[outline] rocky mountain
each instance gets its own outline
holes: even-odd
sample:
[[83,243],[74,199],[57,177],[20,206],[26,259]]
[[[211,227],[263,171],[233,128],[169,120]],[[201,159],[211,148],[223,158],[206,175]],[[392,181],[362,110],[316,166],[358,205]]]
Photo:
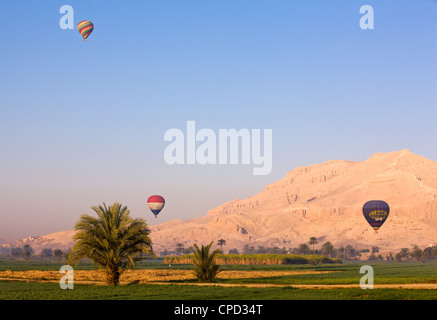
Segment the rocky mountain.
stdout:
[[[302,243],[308,243],[309,237],[317,237],[320,246],[328,240],[337,247],[343,245],[351,245],[358,249],[370,248],[377,245],[381,251],[397,250],[410,247],[415,244],[423,247],[436,244],[437,240],[437,162],[414,154],[407,150],[402,150],[397,152],[373,154],[369,159],[360,162],[336,160],[293,169],[282,179],[265,187],[263,191],[246,199],[231,201],[211,210],[203,217],[187,220],[174,220],[150,227],[155,251],[174,250],[179,242],[188,247],[195,243],[204,244],[221,239],[227,240],[225,251],[234,248],[241,249],[245,245],[270,247],[275,246],[288,248],[295,247]],[[369,200],[385,200],[391,207],[389,218],[376,234],[367,223],[362,214],[362,205]],[[71,238],[75,231],[64,231],[28,240],[37,251],[44,247],[67,249],[72,246]]]
[[[320,245],[328,240],[336,246],[350,244],[359,249],[377,246],[382,250],[394,250],[416,244],[422,247],[437,243],[437,162],[416,155],[407,150],[397,152],[385,153],[376,153],[363,162],[343,161],[329,161],[319,164],[294,169],[279,181],[265,187],[263,191],[249,198],[231,201],[209,211],[206,216],[186,221],[175,220],[151,227],[154,245],[157,250],[168,248],[174,249],[179,242],[189,247],[193,242],[206,243],[223,238],[227,241],[226,249],[241,248],[246,244],[257,246],[297,247],[300,243],[307,243],[310,237],[316,237]],[[390,215],[377,234],[373,230],[367,223],[362,214],[362,205],[369,200],[384,200],[391,206]]]
[[66,231],[62,231],[49,234],[42,236],[30,236],[26,238],[16,241],[12,243],[5,243],[0,245],[0,249],[4,249],[3,251],[9,251],[11,247],[22,247],[27,244],[31,246],[34,251],[36,255],[40,254],[42,249],[53,249],[51,250],[59,249],[65,251],[69,249],[73,246],[73,242],[72,238],[75,233],[75,230],[70,230]]

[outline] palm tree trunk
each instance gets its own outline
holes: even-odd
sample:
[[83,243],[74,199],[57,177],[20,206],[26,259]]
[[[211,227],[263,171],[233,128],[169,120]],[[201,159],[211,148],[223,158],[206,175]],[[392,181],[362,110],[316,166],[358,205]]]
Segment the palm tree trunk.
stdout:
[[121,274],[120,270],[117,267],[116,269],[112,269],[107,271],[107,274],[106,281],[108,285],[119,285],[119,282]]

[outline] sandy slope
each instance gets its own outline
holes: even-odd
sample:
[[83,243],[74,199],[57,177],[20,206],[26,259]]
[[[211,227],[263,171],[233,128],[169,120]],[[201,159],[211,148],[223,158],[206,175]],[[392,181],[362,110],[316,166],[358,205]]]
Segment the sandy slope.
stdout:
[[[416,244],[423,247],[435,243],[437,236],[437,162],[415,155],[407,150],[396,152],[375,154],[367,160],[362,162],[340,161],[330,161],[305,167],[296,168],[279,181],[265,187],[263,191],[247,199],[231,201],[209,211],[206,216],[188,221],[168,222],[151,228],[154,243],[157,248],[174,248],[178,242],[190,246],[194,239],[201,243],[207,243],[222,238],[227,241],[227,250],[236,247],[241,249],[244,245],[263,246],[296,247],[301,243],[307,243],[309,238],[313,236],[317,237],[320,244],[329,241],[336,245],[350,244],[360,248],[369,248],[377,246],[384,250],[394,250]],[[362,216],[361,208],[366,201],[379,199],[387,201],[391,207],[390,216],[377,235],[369,226]]]

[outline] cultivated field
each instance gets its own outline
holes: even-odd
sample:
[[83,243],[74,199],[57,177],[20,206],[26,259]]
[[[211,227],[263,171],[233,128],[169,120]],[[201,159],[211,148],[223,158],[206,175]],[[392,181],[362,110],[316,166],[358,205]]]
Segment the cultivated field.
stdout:
[[84,300],[117,299],[137,300],[141,299],[152,300],[213,300],[225,299],[232,300],[300,300],[322,299],[369,300],[419,299],[437,300],[437,263],[374,263],[374,290],[360,288],[360,280],[363,275],[359,271],[363,263],[304,265],[222,265],[223,271],[213,283],[199,283],[192,274],[193,265],[170,265],[159,262],[145,262],[138,264],[136,269],[126,271],[121,278],[121,285],[117,287],[104,285],[104,273],[91,264],[81,264],[74,269],[74,290],[60,290],[59,279],[63,276],[58,272],[62,263],[14,262],[0,262],[0,300],[30,299],[43,300]]

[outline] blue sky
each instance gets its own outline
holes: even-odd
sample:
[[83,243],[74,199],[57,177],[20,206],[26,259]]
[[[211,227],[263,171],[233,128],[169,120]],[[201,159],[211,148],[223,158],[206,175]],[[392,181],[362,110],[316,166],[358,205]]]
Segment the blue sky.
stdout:
[[[205,215],[207,211],[229,200],[247,197],[264,189],[265,185],[277,181],[293,168],[338,159],[363,161],[376,152],[387,152],[406,149],[437,161],[435,120],[437,115],[437,0],[369,0],[299,1],[280,0],[212,1],[23,1],[1,1],[0,8],[0,72],[0,193],[1,211],[0,237],[13,238],[72,229],[80,214],[89,212],[92,205],[117,201],[129,206],[134,217],[144,217],[150,225],[173,219],[188,219]],[[168,166],[164,161],[164,132],[172,127],[185,130],[187,120],[195,120],[197,128],[273,129],[273,171],[267,176],[252,176],[253,165]],[[76,30],[61,30],[59,8],[67,3],[74,8],[74,25],[85,19],[93,21],[96,29],[85,43]],[[156,220],[146,207],[145,201],[150,194],[161,194],[168,200],[164,210]],[[375,13],[375,30],[362,30],[359,26],[361,5],[372,5]]]

